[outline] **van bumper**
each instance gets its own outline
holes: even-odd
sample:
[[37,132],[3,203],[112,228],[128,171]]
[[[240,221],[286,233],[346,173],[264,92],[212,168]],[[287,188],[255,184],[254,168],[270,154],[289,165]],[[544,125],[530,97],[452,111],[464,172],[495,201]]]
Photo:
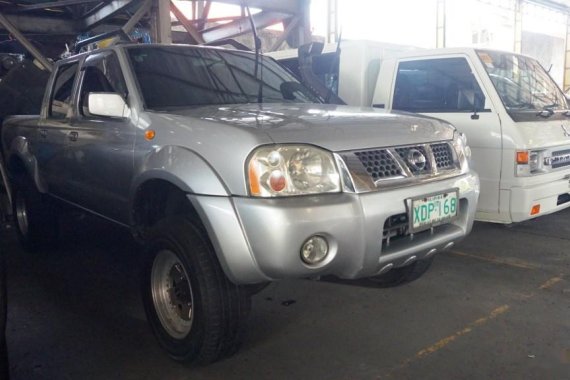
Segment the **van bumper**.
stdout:
[[[510,205],[511,216],[512,222],[518,222],[553,213],[566,208],[570,207],[570,181],[567,177],[551,182],[529,186],[511,188]],[[540,211],[532,216],[531,211],[535,205],[540,205]]]

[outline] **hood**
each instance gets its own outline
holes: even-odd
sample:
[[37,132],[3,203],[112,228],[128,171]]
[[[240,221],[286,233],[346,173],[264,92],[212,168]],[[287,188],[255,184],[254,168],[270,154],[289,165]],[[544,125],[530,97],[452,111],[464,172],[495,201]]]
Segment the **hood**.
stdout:
[[566,146],[570,145],[570,120],[554,120],[542,119],[537,121],[527,122],[519,122],[515,124],[515,128],[520,132],[520,145],[516,148],[525,148],[529,149],[544,148],[559,146]]
[[204,106],[172,110],[167,110],[169,114],[181,116],[241,129],[253,134],[263,134],[275,143],[306,143],[316,145],[332,151],[338,151],[432,142],[452,139],[454,128],[448,124],[436,119],[402,113],[391,113],[380,109],[318,104],[269,104],[251,104]]

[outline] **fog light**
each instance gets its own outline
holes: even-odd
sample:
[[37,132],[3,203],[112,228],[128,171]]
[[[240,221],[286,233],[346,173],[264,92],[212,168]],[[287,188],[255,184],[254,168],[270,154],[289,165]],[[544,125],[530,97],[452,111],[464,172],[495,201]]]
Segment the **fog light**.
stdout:
[[301,248],[301,257],[304,262],[310,265],[314,265],[319,263],[323,261],[327,256],[329,247],[327,242],[325,238],[317,235],[314,235],[305,241]]

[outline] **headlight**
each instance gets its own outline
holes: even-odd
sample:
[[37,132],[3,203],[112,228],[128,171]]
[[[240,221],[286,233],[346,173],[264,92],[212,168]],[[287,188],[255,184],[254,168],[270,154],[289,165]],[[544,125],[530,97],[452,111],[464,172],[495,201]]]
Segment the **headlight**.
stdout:
[[247,172],[249,191],[252,196],[266,197],[285,196],[340,192],[341,188],[339,176],[333,156],[330,152],[312,146],[298,145],[276,145],[260,147],[252,153],[247,163]]
[[529,176],[537,174],[544,173],[546,170],[544,166],[545,158],[545,151],[526,150],[516,151],[516,175],[524,177],[525,176]]
[[469,163],[471,160],[471,150],[467,143],[467,139],[466,134],[455,131],[454,135],[453,144],[456,153],[458,158],[459,164],[460,162],[462,172],[467,171],[468,169]]

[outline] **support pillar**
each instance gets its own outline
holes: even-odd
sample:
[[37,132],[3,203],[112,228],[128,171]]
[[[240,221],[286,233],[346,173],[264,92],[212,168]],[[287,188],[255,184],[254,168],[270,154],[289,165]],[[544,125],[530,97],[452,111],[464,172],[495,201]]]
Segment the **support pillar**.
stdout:
[[326,39],[328,43],[335,43],[338,39],[339,28],[338,27],[338,0],[328,0],[327,5],[327,34]]
[[514,21],[514,52],[520,54],[522,53],[522,4],[523,0],[515,0]]
[[157,5],[156,12],[154,15],[155,20],[156,36],[156,42],[161,43],[167,44],[171,44],[172,42],[171,20],[170,15],[170,0],[157,0]]
[[296,48],[304,44],[311,42],[310,21],[310,0],[299,0],[299,7],[298,24],[293,32],[288,35],[287,40],[290,47]]
[[567,14],[567,22],[566,20],[567,26],[566,38],[565,49],[564,74],[563,83],[563,90],[566,91],[570,86],[570,14]]
[[446,45],[445,37],[446,31],[446,21],[445,19],[446,15],[446,11],[445,0],[437,0],[436,8],[437,6],[436,15],[436,48],[444,48]]

